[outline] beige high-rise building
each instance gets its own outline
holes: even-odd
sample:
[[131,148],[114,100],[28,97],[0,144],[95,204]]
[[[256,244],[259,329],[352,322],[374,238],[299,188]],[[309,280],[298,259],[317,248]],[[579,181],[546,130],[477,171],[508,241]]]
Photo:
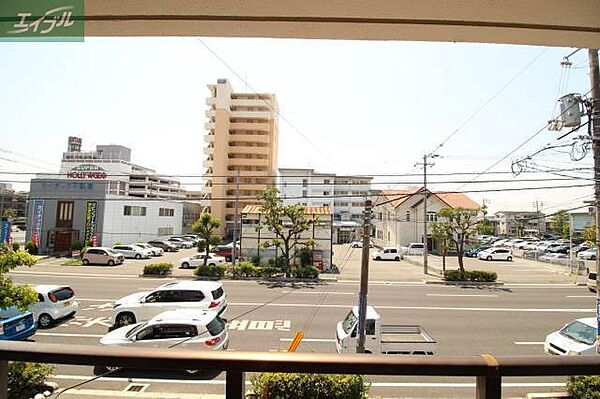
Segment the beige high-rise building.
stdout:
[[[207,132],[205,139],[207,146],[203,149],[206,158],[203,164],[205,185],[202,192],[209,201],[211,214],[222,221],[218,234],[231,237],[234,229],[236,196],[236,177],[239,170],[239,193],[238,218],[245,205],[256,203],[256,195],[265,188],[275,186],[277,171],[278,129],[278,106],[275,94],[261,93],[234,93],[231,85],[227,79],[218,79],[217,84],[208,84],[211,94],[206,101],[208,108],[206,115],[209,120],[205,125]],[[238,234],[241,227],[238,219]]]

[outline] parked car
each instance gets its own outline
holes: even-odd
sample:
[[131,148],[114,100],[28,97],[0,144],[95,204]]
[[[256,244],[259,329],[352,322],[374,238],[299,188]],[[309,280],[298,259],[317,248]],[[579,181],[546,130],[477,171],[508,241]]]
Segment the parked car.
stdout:
[[27,309],[32,312],[40,328],[47,328],[51,326],[58,320],[72,316],[77,312],[79,307],[75,297],[74,291],[71,287],[62,285],[37,285],[32,288],[38,293],[38,301]]
[[221,314],[226,310],[228,302],[221,283],[209,281],[175,281],[160,286],[151,291],[138,292],[121,298],[114,303],[113,310],[110,320],[111,325],[118,327],[150,319],[163,311],[180,309],[213,310]]
[[597,256],[597,251],[598,253],[597,247],[594,247],[587,250],[579,252],[577,256],[579,259],[588,260],[595,260]]
[[186,240],[194,243],[194,245],[197,245],[201,240],[201,238],[199,236],[195,235],[184,235],[180,237]]
[[[361,248],[363,247],[363,243],[362,240],[357,240],[359,241],[354,241],[350,244],[351,248]],[[373,248],[374,247],[372,243],[370,241],[369,243],[369,248]]]
[[554,253],[561,254],[568,254],[570,249],[570,246],[568,245],[558,245],[560,246],[555,246],[549,247],[546,251],[546,252],[556,254]]
[[587,280],[586,285],[591,292],[596,292],[597,288],[597,280],[596,282],[597,277],[597,273],[593,270],[587,268],[586,271],[587,276]]
[[104,247],[89,247],[84,253],[82,257],[82,262],[84,265],[93,264],[102,264],[111,266],[115,265],[122,264],[124,260],[124,255],[110,248]]
[[[222,245],[218,245],[210,249],[212,253],[217,256],[222,257],[228,262],[232,260],[233,254],[233,247],[231,246]],[[237,257],[239,257],[239,253],[238,252]]]
[[587,317],[574,320],[566,324],[563,328],[548,335],[545,340],[544,349],[547,354],[554,355],[597,355],[596,350],[597,342],[596,344],[597,332],[596,321],[595,317]]
[[153,252],[147,249],[142,248],[135,245],[113,245],[113,250],[123,254],[125,258],[129,258],[140,259],[144,258],[145,259],[151,258],[153,256]]
[[[229,338],[226,323],[215,311],[199,311],[195,309],[179,309],[160,313],[147,321],[125,326],[111,331],[101,338],[100,345],[111,346],[124,346],[136,348],[173,348],[197,351],[218,350],[224,350],[228,348]],[[198,370],[184,370],[189,373],[194,373]]]
[[403,256],[401,251],[397,248],[393,247],[385,247],[380,251],[376,252],[372,254],[372,259],[375,260],[393,260],[397,261],[401,260]]
[[161,256],[164,254],[164,250],[161,248],[153,246],[147,243],[135,243],[133,244],[137,246],[150,251],[153,257],[154,256]]
[[505,243],[509,241],[508,239],[501,239],[496,241],[491,245],[494,247],[499,247],[505,245]]
[[148,241],[148,244],[154,247],[157,247],[162,249],[166,252],[174,252],[178,251],[179,246],[175,245],[172,243],[166,240],[151,240],[153,241]]
[[509,249],[501,248],[489,248],[491,249],[484,250],[478,253],[478,259],[491,261],[492,260],[501,260],[512,261],[513,257]]
[[190,248],[194,247],[195,244],[191,241],[178,237],[171,237],[167,238],[167,242],[168,241],[179,248]]
[[422,243],[411,243],[407,245],[409,246],[401,247],[402,254],[405,255],[409,255],[422,254],[424,249],[424,244]]
[[[180,261],[180,267],[185,268],[196,267],[204,265],[204,260],[207,254],[198,254],[188,257],[182,258]],[[218,265],[225,264],[226,258],[215,254],[209,253],[207,260],[207,266],[214,266]]]
[[29,311],[21,311],[14,307],[0,310],[0,340],[24,340],[33,335],[37,329],[33,314]]
[[484,250],[491,248],[489,245],[484,245],[477,248],[471,248],[466,251],[465,251],[464,255],[467,257],[471,257],[476,258],[478,253]]

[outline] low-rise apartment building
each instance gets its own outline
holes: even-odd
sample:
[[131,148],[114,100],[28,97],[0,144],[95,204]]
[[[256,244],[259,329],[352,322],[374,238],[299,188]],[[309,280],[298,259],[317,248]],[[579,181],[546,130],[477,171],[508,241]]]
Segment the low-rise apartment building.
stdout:
[[544,213],[533,211],[500,211],[495,213],[492,221],[495,227],[495,235],[502,237],[518,237],[530,235],[542,235],[546,233],[546,222]]
[[[267,264],[269,260],[275,261],[281,254],[279,250],[275,247],[265,248],[261,245],[274,238],[274,234],[264,226],[257,231],[257,225],[261,223],[261,219],[262,213],[260,205],[246,205],[241,213],[242,217],[242,224],[240,242],[240,251],[242,257],[249,259],[255,256],[259,256],[262,264]],[[312,219],[318,219],[318,222],[312,225],[310,229],[302,233],[299,238],[299,241],[308,242],[309,240],[314,243],[310,248],[313,254],[313,264],[322,270],[330,270],[332,263],[332,234],[333,216],[330,207],[320,207],[305,207],[304,212],[307,218]]]

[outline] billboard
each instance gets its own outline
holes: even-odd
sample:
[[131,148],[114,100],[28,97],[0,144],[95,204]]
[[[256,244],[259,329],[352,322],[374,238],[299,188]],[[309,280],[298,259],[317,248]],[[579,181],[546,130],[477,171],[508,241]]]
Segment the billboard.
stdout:
[[1,222],[0,237],[0,243],[8,243],[10,242],[11,230],[11,222],[8,220],[6,220]]
[[86,206],[85,223],[84,246],[91,242],[94,235],[96,235],[97,223],[97,211],[98,203],[95,201],[88,201]]
[[33,209],[32,232],[32,237],[31,239],[38,248],[40,248],[40,239],[42,232],[43,221],[44,211],[44,199],[33,199]]

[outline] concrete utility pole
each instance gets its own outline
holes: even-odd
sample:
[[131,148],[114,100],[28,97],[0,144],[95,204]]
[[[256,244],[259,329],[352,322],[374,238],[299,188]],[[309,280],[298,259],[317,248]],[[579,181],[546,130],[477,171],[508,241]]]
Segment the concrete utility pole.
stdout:
[[365,329],[366,319],[368,286],[369,248],[370,240],[371,220],[372,204],[371,200],[365,200],[365,206],[363,227],[362,248],[361,277],[360,283],[359,302],[358,306],[359,310],[358,330],[358,339],[356,351],[358,353],[364,353],[365,337]]
[[239,183],[240,171],[238,168],[236,178],[236,190],[235,213],[234,227],[233,236],[232,260],[233,267],[235,267],[236,263],[237,252],[238,226],[238,221],[239,199]]
[[423,241],[424,245],[423,254],[423,270],[424,274],[428,274],[428,250],[427,235],[428,231],[427,226],[428,218],[427,203],[428,194],[427,187],[427,166],[434,166],[434,163],[428,163],[426,158],[436,158],[440,155],[431,154],[423,155],[423,163],[417,163],[417,165],[422,165],[424,173],[423,182]]
[[[600,71],[598,57],[598,49],[588,49],[591,90],[591,105],[592,139],[592,143],[594,163],[594,184],[596,232],[596,246],[600,248]],[[597,323],[597,353],[600,353],[600,263],[600,257],[596,257],[596,301]]]

